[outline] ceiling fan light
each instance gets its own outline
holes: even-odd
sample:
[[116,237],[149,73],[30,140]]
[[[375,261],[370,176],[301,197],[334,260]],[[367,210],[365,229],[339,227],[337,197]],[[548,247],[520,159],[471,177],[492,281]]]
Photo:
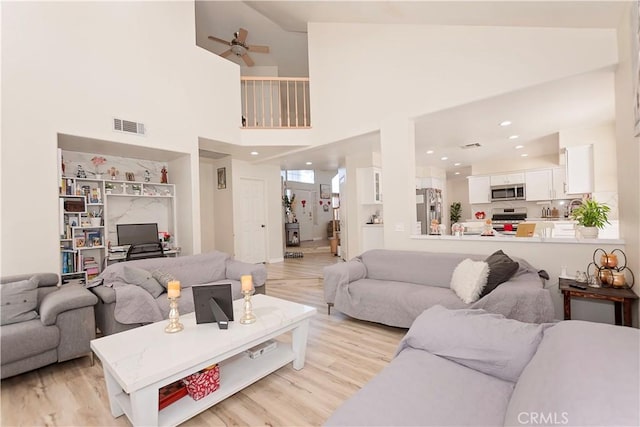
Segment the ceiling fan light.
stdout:
[[243,46],[239,45],[234,45],[232,46],[231,47],[231,51],[238,56],[241,56],[247,53],[247,51]]

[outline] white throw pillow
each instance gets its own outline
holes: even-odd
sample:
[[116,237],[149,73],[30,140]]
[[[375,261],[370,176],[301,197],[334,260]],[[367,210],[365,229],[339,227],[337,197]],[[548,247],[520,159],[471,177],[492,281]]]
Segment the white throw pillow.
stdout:
[[450,287],[458,296],[462,301],[468,304],[477,301],[481,293],[487,282],[489,267],[487,263],[483,261],[474,261],[468,258],[460,262],[453,272]]

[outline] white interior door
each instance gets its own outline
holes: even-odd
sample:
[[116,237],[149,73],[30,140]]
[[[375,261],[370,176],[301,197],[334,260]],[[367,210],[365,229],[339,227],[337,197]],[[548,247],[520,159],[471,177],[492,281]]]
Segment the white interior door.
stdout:
[[314,210],[315,204],[314,206],[315,195],[313,191],[300,190],[296,190],[296,207],[295,209],[296,217],[298,221],[300,229],[300,241],[304,241],[313,240]]
[[266,262],[266,242],[267,228],[265,212],[265,184],[263,180],[240,178],[239,182],[238,201],[240,205],[238,211],[238,232],[236,256],[237,259],[245,262],[256,263]]

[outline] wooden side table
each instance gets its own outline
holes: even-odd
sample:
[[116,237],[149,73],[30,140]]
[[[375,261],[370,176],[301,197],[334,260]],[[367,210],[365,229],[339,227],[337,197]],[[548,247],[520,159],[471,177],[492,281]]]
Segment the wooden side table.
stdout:
[[[576,280],[559,278],[559,287],[564,297],[564,320],[571,320],[571,297],[611,301],[614,303],[615,315],[615,325],[632,326],[632,304],[634,300],[640,298],[630,289],[623,288],[603,287],[599,288],[589,287],[585,284],[574,281]],[[572,284],[577,284],[587,286],[586,290],[571,287]]]

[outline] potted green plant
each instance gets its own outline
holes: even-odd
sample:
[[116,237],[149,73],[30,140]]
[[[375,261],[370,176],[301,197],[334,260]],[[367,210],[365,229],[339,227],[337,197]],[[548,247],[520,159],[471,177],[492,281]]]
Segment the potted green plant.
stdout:
[[452,225],[460,220],[461,216],[461,203],[459,202],[455,202],[451,204],[450,209],[450,221]]
[[599,233],[599,229],[604,228],[605,224],[610,224],[608,220],[608,215],[610,211],[610,207],[603,203],[599,203],[591,198],[583,201],[581,205],[574,209],[571,214],[572,218],[578,222],[580,234],[586,238],[597,238]]

